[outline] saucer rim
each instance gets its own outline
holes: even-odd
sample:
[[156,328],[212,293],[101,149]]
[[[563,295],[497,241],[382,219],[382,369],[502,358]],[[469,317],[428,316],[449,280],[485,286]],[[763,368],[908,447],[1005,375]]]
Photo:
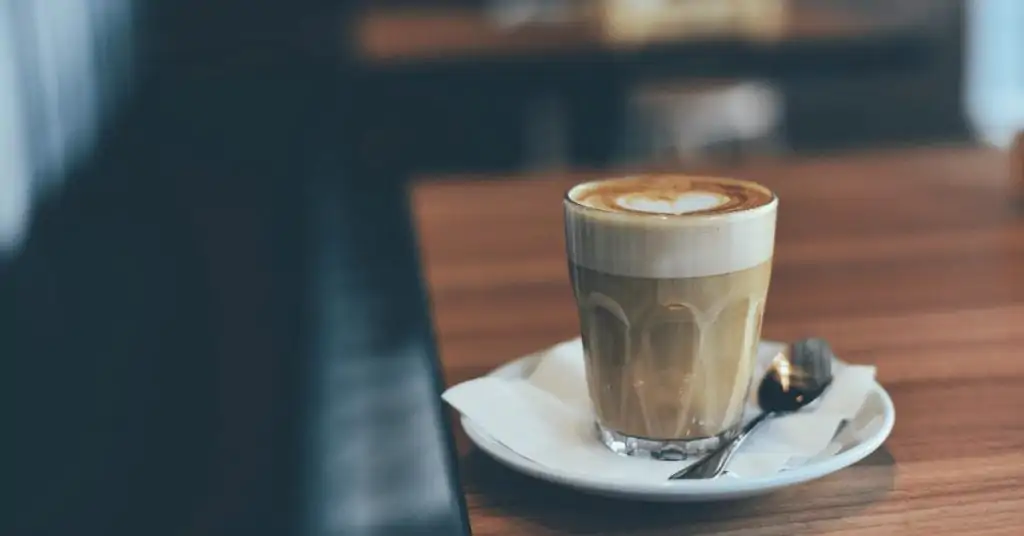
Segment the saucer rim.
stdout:
[[[895,407],[889,393],[875,380],[872,390],[881,400],[883,421],[877,432],[841,453],[820,461],[772,475],[752,478],[725,477],[713,480],[699,481],[666,480],[658,483],[642,483],[579,475],[544,466],[523,457],[493,439],[461,415],[460,421],[467,436],[479,449],[500,463],[512,469],[538,479],[592,493],[612,497],[671,502],[695,502],[747,497],[764,494],[783,488],[819,479],[844,469],[866,458],[882,446],[893,430],[895,423]],[[514,359],[488,372],[487,376],[506,378],[521,378],[530,373],[541,357],[541,352]],[[779,345],[776,341],[762,340],[759,345]]]

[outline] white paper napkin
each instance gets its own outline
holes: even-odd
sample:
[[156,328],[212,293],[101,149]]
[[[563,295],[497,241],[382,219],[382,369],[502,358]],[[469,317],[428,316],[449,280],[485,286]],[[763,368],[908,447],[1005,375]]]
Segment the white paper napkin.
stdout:
[[[672,462],[620,456],[611,452],[597,438],[591,406],[586,388],[582,345],[578,338],[539,352],[537,368],[525,379],[506,379],[488,376],[464,382],[447,390],[442,397],[473,424],[475,428],[525,458],[563,473],[586,475],[601,474],[605,479],[636,481],[662,481],[693,461]],[[746,440],[727,468],[733,476],[744,478],[765,476],[841,451],[877,422],[871,415],[858,416],[874,384],[875,367],[850,365],[838,361],[833,365],[834,381],[820,401],[796,413],[772,419]],[[763,341],[759,347],[757,381],[761,379],[770,361],[783,347],[781,343]],[[744,417],[749,420],[758,413],[752,400]]]

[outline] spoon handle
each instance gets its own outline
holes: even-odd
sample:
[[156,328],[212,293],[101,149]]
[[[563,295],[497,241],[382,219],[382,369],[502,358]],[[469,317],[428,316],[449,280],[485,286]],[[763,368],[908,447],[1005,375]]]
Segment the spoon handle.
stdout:
[[693,464],[670,476],[669,480],[692,479],[708,479],[717,477],[721,474],[743,441],[771,416],[771,412],[762,412],[743,427],[741,431],[736,437],[720,446],[705,457]]

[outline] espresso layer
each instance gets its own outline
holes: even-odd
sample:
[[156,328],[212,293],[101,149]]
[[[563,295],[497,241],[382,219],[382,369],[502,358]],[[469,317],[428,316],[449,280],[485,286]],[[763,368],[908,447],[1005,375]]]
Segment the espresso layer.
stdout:
[[570,200],[588,208],[624,213],[686,216],[695,216],[719,214],[748,210],[770,204],[775,199],[771,191],[753,182],[721,178],[693,177],[682,175],[651,175],[602,180],[582,184],[572,189],[568,196]]

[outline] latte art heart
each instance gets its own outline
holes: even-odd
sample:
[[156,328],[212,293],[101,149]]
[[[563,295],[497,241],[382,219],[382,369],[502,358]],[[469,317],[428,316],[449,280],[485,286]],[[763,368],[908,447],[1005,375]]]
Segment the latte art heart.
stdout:
[[730,198],[719,193],[693,191],[671,196],[655,197],[644,193],[636,194],[628,194],[620,196],[615,200],[615,205],[628,210],[656,214],[673,214],[677,215],[712,210],[729,202]]

